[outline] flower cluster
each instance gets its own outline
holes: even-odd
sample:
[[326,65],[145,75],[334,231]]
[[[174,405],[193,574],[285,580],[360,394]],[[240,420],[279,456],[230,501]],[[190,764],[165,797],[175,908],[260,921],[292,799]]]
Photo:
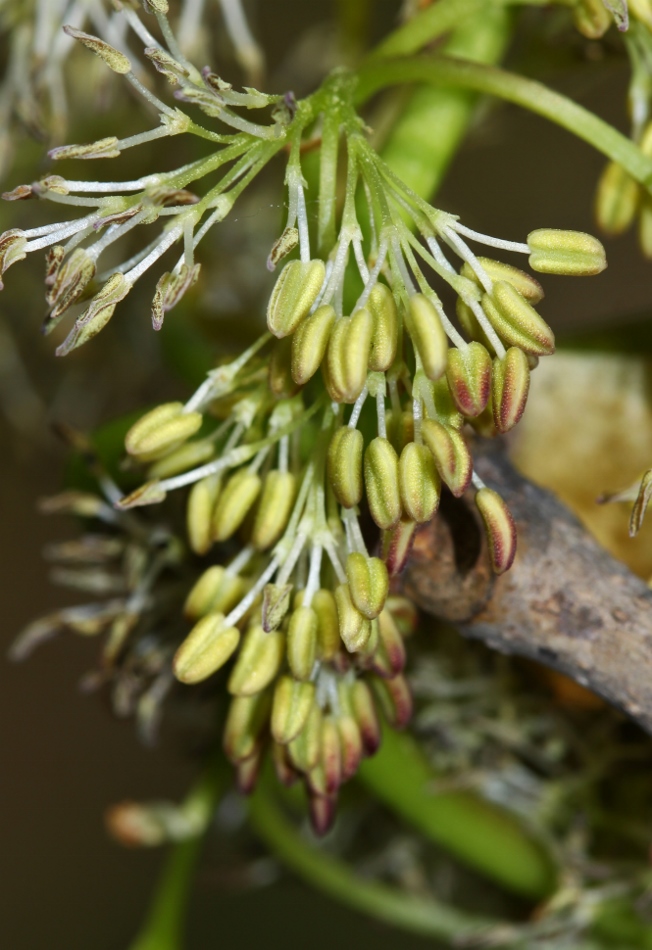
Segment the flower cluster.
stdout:
[[[2,271],[29,251],[49,246],[46,283],[52,328],[72,305],[93,296],[58,352],[64,354],[97,334],[138,278],[177,241],[184,241],[182,258],[158,282],[152,310],[155,328],[199,274],[193,251],[208,229],[228,213],[238,195],[272,157],[287,147],[288,221],[268,260],[269,269],[296,252],[281,270],[266,307],[268,331],[237,359],[213,370],[187,403],[166,403],[145,414],[130,430],[124,443],[128,457],[147,472],[145,484],[123,499],[109,498],[124,518],[137,506],[161,503],[172,490],[187,488],[187,536],[194,554],[212,559],[187,595],[184,611],[192,627],[177,648],[171,666],[178,681],[195,685],[233,660],[227,684],[231,699],[224,732],[225,749],[245,790],[253,787],[264,751],[270,745],[280,781],[305,780],[315,829],[324,833],[333,818],[339,787],[380,743],[379,710],[397,728],[407,723],[411,709],[403,637],[415,622],[410,604],[392,595],[392,579],[404,568],[416,530],[435,516],[443,489],[460,498],[472,486],[496,573],[509,569],[517,549],[513,520],[502,499],[475,474],[465,427],[487,434],[508,432],[524,413],[532,368],[555,348],[553,334],[535,308],[544,293],[533,276],[507,263],[476,255],[467,242],[528,256],[531,269],[544,274],[595,275],[606,267],[603,246],[588,234],[548,229],[533,231],[523,243],[499,240],[466,228],[455,216],[432,207],[398,179],[371,147],[354,108],[352,77],[337,73],[305,102],[234,90],[207,69],[200,73],[182,57],[160,13],[166,50],[130,10],[129,23],[147,44],[145,54],[176,88],[176,96],[237,130],[227,135],[205,129],[143,90],[161,113],[161,127],[141,136],[55,150],[53,158],[111,156],[146,139],[189,132],[221,145],[214,154],[168,174],[152,174],[132,182],[74,182],[55,177],[14,191],[13,198],[34,195],[93,209],[76,221],[6,234],[0,240]],[[171,218],[152,243],[96,280],[96,262],[105,249],[135,227]],[[317,222],[308,217],[302,152],[306,139],[321,146]],[[136,86],[129,59],[101,38],[68,31]],[[201,199],[186,188],[229,162],[232,166]],[[456,296],[457,327],[449,317],[432,283],[438,277]],[[274,107],[271,125],[254,125],[238,109]],[[346,160],[343,210],[337,214],[338,164]]]

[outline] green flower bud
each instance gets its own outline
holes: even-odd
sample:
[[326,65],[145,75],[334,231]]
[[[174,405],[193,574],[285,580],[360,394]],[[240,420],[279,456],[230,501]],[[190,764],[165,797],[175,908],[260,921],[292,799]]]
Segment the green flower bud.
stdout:
[[262,483],[260,476],[245,469],[240,469],[233,474],[226,483],[216,505],[213,518],[213,537],[218,542],[226,540],[231,537],[239,528],[255,502],[261,489]]
[[369,620],[373,619],[379,615],[382,610],[388,595],[389,587],[389,579],[386,566],[379,558],[366,556],[358,552],[353,552],[347,558],[346,569],[351,599],[356,608]]
[[595,212],[597,222],[602,231],[611,236],[619,235],[628,229],[632,223],[638,209],[639,201],[642,196],[639,184],[618,163],[610,162],[605,167],[598,182],[595,203]]
[[341,777],[343,783],[351,778],[357,773],[364,751],[361,733],[355,718],[351,715],[339,715],[336,720],[339,740],[341,760]]
[[213,458],[215,453],[214,442],[209,439],[201,439],[188,442],[154,462],[149,468],[147,473],[149,478],[164,479],[189,470],[206,462]]
[[508,283],[499,281],[494,283],[492,293],[483,295],[482,306],[490,322],[502,340],[510,346],[517,346],[523,350],[538,355],[551,355],[554,351],[554,336],[550,328],[529,303]]
[[247,588],[246,582],[237,575],[228,573],[222,565],[213,565],[204,572],[198,579],[188,595],[184,607],[184,615],[191,620],[195,620],[210,612],[220,612],[226,614],[239,602],[246,592]]
[[364,749],[368,757],[376,753],[381,741],[381,728],[374,700],[370,688],[364,680],[359,679],[352,685],[350,693],[352,712],[361,734]]
[[272,470],[266,475],[261,496],[255,518],[251,538],[252,543],[260,551],[268,549],[278,541],[286,528],[294,503],[296,487],[296,477],[290,472],[282,472],[278,470]]
[[131,64],[129,60],[126,56],[104,41],[93,35],[88,34],[69,25],[63,27],[65,34],[78,41],[100,57],[110,69],[119,74],[128,74],[131,70]]
[[333,659],[339,651],[340,645],[339,625],[336,602],[332,591],[325,589],[320,589],[314,595],[311,606],[317,616],[317,654],[319,659],[327,661]]
[[491,356],[485,347],[479,342],[471,342],[465,349],[451,348],[449,354],[446,376],[451,394],[456,406],[463,415],[470,418],[478,416],[487,406],[491,391]]
[[291,366],[292,348],[292,337],[287,337],[273,342],[268,369],[268,386],[273,395],[278,399],[288,399],[297,394],[300,387],[296,384],[292,376]]
[[607,32],[613,21],[610,13],[602,0],[576,0],[572,8],[574,24],[578,31],[587,38],[595,40],[600,38]]
[[287,637],[287,658],[290,669],[294,677],[299,680],[309,680],[315,664],[317,653],[317,616],[312,607],[299,607],[290,615]]
[[237,763],[249,759],[255,754],[260,743],[260,737],[268,721],[271,697],[269,691],[265,691],[252,696],[236,696],[231,701],[225,725],[223,740],[225,753],[231,762]]
[[293,584],[280,585],[272,584],[267,584],[264,589],[262,611],[262,624],[263,628],[266,632],[270,632],[279,628],[290,607],[290,601]]
[[385,532],[383,538],[383,558],[391,577],[401,573],[405,567],[412,548],[417,528],[417,522],[411,518],[403,516],[393,528]]
[[266,633],[260,624],[254,623],[248,629],[228,682],[228,690],[232,695],[243,696],[255,695],[263,690],[277,676],[285,654],[285,635],[281,632]]
[[195,483],[191,488],[188,498],[186,512],[186,523],[188,539],[192,551],[199,555],[205,555],[213,544],[212,527],[212,519],[215,506],[221,487],[221,480],[219,475],[211,475]]
[[424,442],[433,455],[437,469],[441,478],[449,488],[455,497],[460,497],[469,486],[472,475],[472,459],[467,445],[461,433],[454,428],[431,419],[424,419],[422,425],[422,434]]
[[405,677],[400,674],[390,679],[385,679],[372,676],[371,681],[375,695],[388,722],[394,729],[400,729],[406,726],[411,717],[413,709],[412,697]]
[[396,356],[398,341],[398,330],[399,326],[398,313],[392,292],[385,284],[377,283],[372,289],[366,306],[372,316],[372,327],[371,350],[369,358],[369,370],[374,371],[385,372],[391,367]]
[[326,357],[326,368],[325,380],[330,398],[337,402],[354,403],[364,388],[367,376],[372,332],[372,319],[368,309],[359,309],[350,318],[342,317],[336,321],[331,332]]
[[329,445],[327,457],[327,475],[328,481],[339,504],[346,508],[351,508],[357,505],[361,500],[363,492],[362,469],[362,459],[364,442],[362,434],[359,430],[344,426],[339,428],[334,432]]
[[362,650],[365,646],[371,634],[370,622],[353,604],[348,584],[341,584],[335,590],[335,599],[337,607],[340,636],[348,652],[352,653]]
[[543,273],[577,276],[587,276],[597,274],[603,271],[607,265],[604,247],[595,237],[583,232],[552,229],[538,229],[528,235],[527,242],[531,252],[529,259],[529,263],[533,270]]
[[[493,282],[504,281],[512,285],[528,302],[534,306],[544,298],[544,291],[538,281],[525,271],[508,264],[485,257],[477,257],[478,261]],[[473,281],[479,287],[483,286],[470,264],[465,262],[460,272],[465,277]]]
[[223,613],[210,613],[199,620],[177,650],[173,662],[173,672],[178,680],[187,684],[193,684],[206,679],[226,663],[238,646],[241,632],[235,627],[225,627]]
[[388,439],[379,436],[372,440],[366,450],[364,460],[364,472],[366,495],[372,518],[381,529],[390,529],[401,517],[401,502],[398,475],[398,455]]
[[301,386],[309,381],[319,368],[326,352],[330,335],[336,319],[336,313],[332,306],[327,305],[319,307],[300,324],[292,338],[291,363],[291,372],[295,383]]
[[484,487],[476,493],[475,502],[484,522],[493,569],[496,574],[502,574],[510,568],[515,557],[517,540],[516,527],[510,511],[504,501],[498,493],[489,488]]
[[321,745],[322,712],[318,704],[314,702],[305,723],[301,731],[287,746],[290,759],[294,766],[303,773],[307,773],[316,767],[320,759]]
[[313,683],[297,681],[290,676],[283,676],[278,680],[274,693],[271,722],[271,731],[274,739],[278,742],[285,745],[297,737],[304,727],[314,703],[315,693],[315,687]]
[[530,371],[526,355],[516,347],[510,347],[503,358],[494,360],[492,379],[492,407],[494,423],[499,432],[507,432],[517,424],[524,411],[528,396],[530,380]]
[[202,424],[203,419],[201,414],[197,412],[183,413],[183,403],[171,402],[159,406],[147,413],[130,428],[125,437],[125,447],[127,452],[142,461],[151,461],[177,448],[198,430]]
[[317,259],[305,263],[295,260],[285,265],[277,280],[269,301],[267,313],[267,325],[272,334],[279,338],[291,335],[302,321],[309,313],[321,289],[325,274],[325,264]]
[[378,619],[379,637],[375,652],[368,662],[367,667],[381,677],[387,679],[391,679],[403,671],[406,660],[405,645],[398,627],[389,611],[384,609]]
[[429,380],[437,380],[445,373],[447,361],[448,345],[448,340],[435,307],[427,297],[421,294],[415,294],[410,299],[408,309],[406,313],[406,323],[408,331],[415,349],[421,359],[424,372]]
[[426,446],[411,442],[404,447],[399,460],[399,489],[403,509],[408,519],[418,523],[425,523],[431,520],[438,508],[441,489],[441,483],[432,454]]

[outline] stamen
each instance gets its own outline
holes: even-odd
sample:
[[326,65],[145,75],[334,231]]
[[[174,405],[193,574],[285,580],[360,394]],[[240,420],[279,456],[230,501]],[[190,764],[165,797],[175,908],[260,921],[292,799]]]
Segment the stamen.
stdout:
[[450,228],[444,228],[442,233],[445,239],[457,252],[471,266],[487,293],[491,293],[493,289],[493,282],[472,251]]
[[136,282],[148,268],[158,260],[165,252],[170,247],[181,237],[182,231],[182,226],[178,225],[172,228],[168,232],[164,232],[156,248],[149,253],[140,263],[124,274],[125,278],[132,284]]
[[339,583],[347,583],[347,577],[335,548],[332,537],[329,533],[328,535],[322,538],[322,542],[324,549],[328,555],[330,561]]
[[504,240],[492,237],[473,230],[453,220],[448,226],[452,228],[459,233],[479,243],[494,247],[498,249],[519,253],[530,254],[530,249],[528,245],[523,243]]
[[368,276],[364,290],[357,302],[354,309],[356,310],[364,307],[372,290],[376,283],[385,261],[388,248],[388,241],[386,236],[383,236],[374,266]]
[[472,483],[475,488],[479,490],[487,487],[486,486],[482,479],[477,475],[475,471],[472,474]]
[[347,426],[352,429],[356,428],[364,403],[368,395],[368,388],[366,384],[356,400]]
[[311,259],[310,252],[309,227],[308,226],[307,212],[303,187],[300,183],[297,183],[297,220],[299,235],[300,258],[303,263],[309,263]]
[[379,388],[376,394],[377,418],[377,427],[378,435],[383,438],[387,437],[385,404],[385,393]]
[[357,234],[352,241],[356,262],[361,277],[365,286],[369,280],[369,272],[366,260],[365,259],[362,247],[361,237]]
[[320,585],[320,577],[323,549],[321,543],[315,542],[312,547],[310,561],[310,567],[307,584],[306,584],[302,606],[307,607],[311,606],[312,600]]
[[278,560],[274,558],[249,591],[236,607],[225,617],[224,624],[227,627],[233,627],[245,615],[267,583],[269,582],[278,568],[279,564]]

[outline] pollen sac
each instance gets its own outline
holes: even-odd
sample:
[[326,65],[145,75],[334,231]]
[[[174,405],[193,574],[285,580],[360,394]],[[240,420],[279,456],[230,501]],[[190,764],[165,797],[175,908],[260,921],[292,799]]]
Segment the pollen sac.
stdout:
[[427,297],[421,294],[411,296],[406,316],[407,328],[413,344],[421,360],[425,375],[432,381],[439,379],[446,371],[448,348],[448,340],[435,307]]
[[172,402],[160,405],[146,414],[132,426],[125,436],[125,448],[128,454],[136,457],[143,462],[151,461],[177,448],[198,431],[203,421],[201,413],[195,412],[183,413],[183,403]]
[[383,539],[383,558],[391,577],[401,573],[405,567],[411,551],[417,527],[417,522],[411,518],[403,516],[393,528],[385,532]]
[[191,620],[195,620],[210,612],[220,612],[225,614],[235,607],[246,592],[247,588],[246,582],[236,574],[231,574],[222,565],[212,565],[198,579],[188,595],[183,610],[185,616]]
[[369,620],[376,618],[383,609],[389,590],[389,579],[386,566],[379,558],[366,556],[358,552],[354,552],[348,555],[346,566],[346,571],[351,599],[356,608]]
[[612,16],[602,0],[576,0],[572,7],[573,21],[578,31],[587,38],[595,40],[601,38],[608,30],[612,22]]
[[386,416],[386,423],[387,435],[390,441],[399,454],[403,450],[406,445],[413,441],[414,437],[414,417],[412,412],[407,410],[397,412],[390,410]]
[[361,733],[357,723],[352,715],[339,715],[336,720],[340,747],[341,761],[341,774],[343,782],[353,777],[357,772],[364,754],[364,748]]
[[354,403],[364,388],[367,376],[372,333],[372,320],[370,312],[364,308],[357,311],[349,318],[343,317],[336,321],[331,332],[326,357],[326,367],[325,380],[329,395],[335,402]]
[[270,470],[265,478],[250,540],[259,551],[266,550],[276,543],[283,533],[287,525],[295,498],[296,479],[293,473],[276,470]]
[[314,703],[315,693],[315,687],[313,683],[296,681],[293,677],[285,675],[279,679],[275,688],[272,708],[271,725],[272,736],[278,742],[285,745],[297,737],[304,727]]
[[386,530],[394,526],[400,518],[402,509],[399,486],[398,467],[398,455],[388,439],[379,436],[372,440],[365,453],[364,462],[364,475],[367,500],[373,520],[382,529]]
[[148,468],[148,477],[153,478],[167,478],[178,474],[200,465],[214,457],[215,449],[213,441],[208,439],[202,439],[188,442],[157,460]]
[[398,627],[389,611],[384,609],[378,619],[379,638],[376,649],[368,664],[368,668],[384,679],[390,679],[401,673],[405,667],[406,657],[404,642]]
[[341,584],[335,590],[335,599],[337,607],[340,637],[349,653],[357,652],[363,649],[367,643],[371,634],[371,628],[370,621],[354,606],[348,584]]
[[519,293],[512,285],[504,281],[497,281],[493,286],[492,294],[483,294],[482,306],[490,322],[502,340],[510,346],[519,346],[522,350],[538,355],[551,355],[554,351],[554,336],[550,328],[529,303]]
[[366,306],[372,316],[372,327],[371,350],[369,358],[369,367],[370,371],[386,372],[392,365],[396,356],[398,341],[398,313],[392,292],[385,284],[377,283],[372,289]]
[[515,523],[507,506],[499,494],[491,489],[484,487],[476,493],[475,502],[485,526],[493,570],[497,574],[502,574],[510,568],[515,556],[517,539]]
[[228,682],[228,690],[232,695],[249,696],[259,693],[269,685],[279,672],[285,653],[285,635],[280,631],[266,633],[260,624],[254,623],[248,628]]
[[[11,265],[26,258],[26,251],[27,239],[20,230],[13,229],[3,233],[0,237],[0,275],[3,275]],[[3,286],[0,281],[0,290]]]
[[293,261],[285,265],[277,280],[268,304],[267,315],[267,324],[270,332],[279,338],[292,334],[307,315],[315,302],[323,284],[325,273],[325,264],[317,259],[309,262]]
[[408,519],[418,523],[425,523],[431,520],[438,508],[441,490],[441,483],[432,454],[426,446],[411,441],[404,447],[399,460],[399,488],[403,510]]
[[289,584],[280,585],[274,584],[269,584],[264,587],[262,613],[262,625],[264,630],[268,633],[279,628],[289,609],[292,590],[293,585]]
[[524,411],[529,391],[530,379],[530,372],[527,356],[518,347],[510,347],[503,358],[494,360],[492,379],[492,407],[494,423],[498,431],[504,433],[513,428],[519,421]]
[[304,773],[309,772],[316,767],[319,761],[321,748],[321,739],[322,713],[318,703],[313,703],[305,723],[298,735],[288,743],[287,748],[291,762],[297,769]]
[[364,680],[359,679],[351,686],[350,695],[350,700],[353,715],[360,731],[365,753],[369,756],[374,755],[380,745],[381,739],[381,729],[378,715],[371,690]]
[[118,145],[119,141],[117,137],[111,136],[86,144],[74,144],[62,146],[51,149],[48,153],[48,157],[53,160],[76,159],[87,159],[112,158],[117,157],[121,154]]
[[371,677],[374,691],[384,714],[390,725],[397,729],[405,727],[411,718],[413,707],[412,697],[405,677],[400,674],[392,678],[388,679],[376,677]]
[[231,700],[224,730],[223,741],[225,753],[231,762],[238,763],[252,758],[259,748],[263,731],[268,721],[271,697],[267,690],[253,696],[236,696]]
[[322,796],[330,796],[337,792],[343,780],[342,769],[342,754],[340,742],[340,737],[335,717],[331,715],[323,716],[321,727],[320,756],[317,767],[310,772],[308,780],[313,791]]
[[422,424],[422,434],[425,444],[432,453],[440,477],[449,488],[455,497],[460,497],[469,486],[472,475],[472,459],[467,445],[462,435],[457,429],[430,419],[425,419]]
[[318,308],[301,323],[292,337],[291,364],[291,371],[294,382],[300,386],[305,385],[319,369],[327,349],[330,334],[336,319],[335,311],[331,305],[325,305]]
[[333,659],[339,651],[340,643],[339,626],[336,601],[332,592],[327,589],[319,589],[313,597],[312,606],[317,618],[317,654],[319,659],[327,661]]
[[317,632],[317,616],[312,607],[306,607],[302,606],[293,611],[290,617],[287,634],[287,658],[290,669],[294,677],[299,680],[308,680],[312,674],[317,654],[318,637]]
[[71,26],[67,25],[62,28],[66,34],[88,48],[104,61],[108,65],[110,69],[119,74],[128,74],[131,70],[131,63],[127,57],[109,44],[94,35],[88,34]]
[[239,528],[255,502],[261,490],[262,482],[261,477],[245,468],[234,473],[226,483],[216,505],[213,518],[213,536],[216,541],[223,541],[233,536]]
[[[84,292],[96,273],[96,264],[85,249],[77,248],[52,276],[51,284],[46,294],[46,300],[51,309],[46,326],[46,332],[53,326],[58,317],[83,296]],[[46,287],[48,282],[46,275]]]
[[[534,306],[544,298],[544,291],[538,281],[525,271],[508,264],[485,257],[478,257],[477,260],[492,281],[504,281],[512,285],[528,302]],[[481,288],[482,285],[477,275],[469,263],[465,262],[459,273],[473,281]]]
[[461,413],[468,418],[476,417],[484,410],[488,403],[491,391],[491,356],[485,347],[479,342],[472,342],[464,348],[452,348],[449,353],[446,376],[453,401]]
[[605,251],[601,243],[593,236],[583,232],[552,229],[538,229],[528,235],[527,241],[530,251],[529,263],[533,270],[543,273],[574,276],[588,276],[600,273],[607,267]]
[[629,175],[621,165],[615,162],[609,162],[604,169],[598,183],[595,202],[595,211],[597,223],[602,231],[611,236],[616,236],[627,230],[634,220],[642,195],[639,183]]
[[193,684],[204,680],[226,663],[238,646],[241,632],[235,627],[227,627],[224,622],[225,618],[222,613],[209,613],[198,621],[176,652],[173,662],[173,672],[177,679],[186,684]]
[[212,527],[212,519],[215,506],[221,487],[221,481],[218,475],[211,475],[195,483],[191,488],[189,493],[186,511],[186,524],[188,540],[192,551],[199,555],[205,555],[213,544]]
[[116,271],[106,282],[97,294],[92,298],[88,307],[84,313],[78,317],[72,329],[64,341],[55,351],[57,356],[63,356],[94,338],[106,325],[112,317],[117,303],[126,297],[131,287],[123,274]]
[[163,324],[165,314],[176,306],[185,294],[197,281],[200,270],[200,264],[195,264],[192,268],[183,263],[178,272],[167,272],[162,275],[157,284],[152,304],[152,325],[154,330],[159,331]]
[[329,445],[327,457],[327,473],[328,481],[339,504],[346,508],[351,508],[357,505],[361,500],[363,491],[362,464],[364,441],[361,431],[343,425],[334,432]]

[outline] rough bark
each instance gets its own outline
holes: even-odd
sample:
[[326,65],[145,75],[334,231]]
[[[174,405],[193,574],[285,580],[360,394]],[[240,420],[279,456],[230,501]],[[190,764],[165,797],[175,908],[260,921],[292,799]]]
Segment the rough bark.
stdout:
[[499,491],[510,507],[518,528],[518,554],[511,570],[498,578],[492,574],[480,519],[471,503],[450,500],[442,505],[440,516],[418,532],[411,559],[403,579],[403,589],[425,612],[455,623],[464,635],[483,640],[494,649],[531,658],[569,675],[624,712],[652,734],[652,593],[646,584],[599,546],[577,519],[551,494],[517,474],[499,443],[487,442],[473,448],[477,472],[489,486]]

